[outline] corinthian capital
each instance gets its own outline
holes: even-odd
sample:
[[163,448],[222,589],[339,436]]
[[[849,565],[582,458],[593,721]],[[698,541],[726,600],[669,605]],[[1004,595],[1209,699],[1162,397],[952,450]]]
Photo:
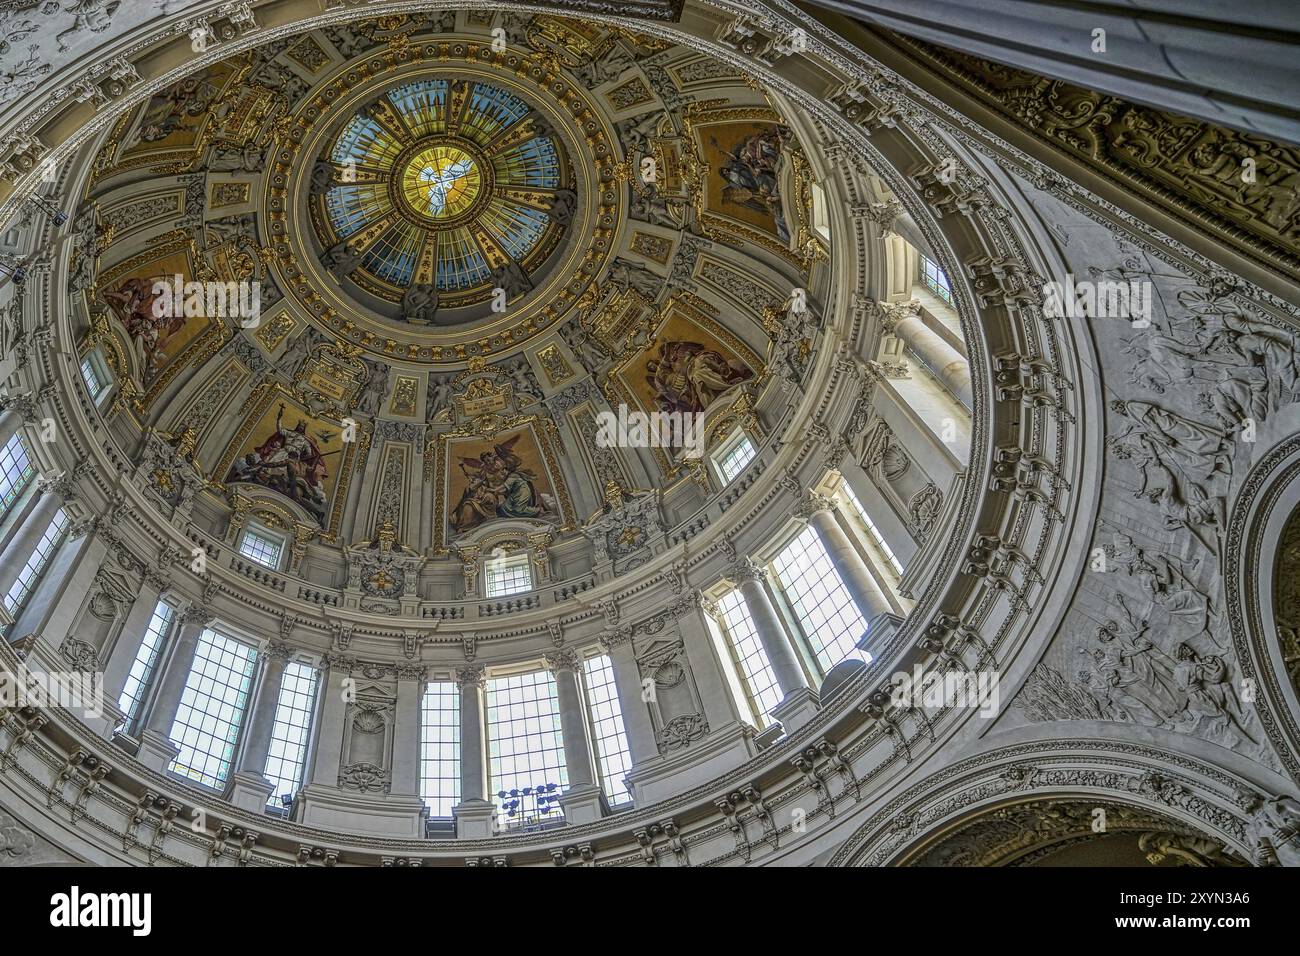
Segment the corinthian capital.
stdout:
[[274,660],[286,663],[292,659],[296,652],[296,650],[292,645],[278,641],[273,641],[266,646],[265,657],[270,660]]
[[896,200],[891,200],[884,202],[876,202],[859,204],[852,207],[852,213],[855,218],[871,221],[879,226],[882,235],[890,235],[893,231],[894,224],[898,217],[903,211],[901,203]]
[[740,557],[727,568],[726,576],[737,583],[749,580],[764,581],[767,575],[766,569],[749,557]]
[[52,477],[43,477],[38,480],[38,489],[41,494],[52,494],[65,503],[72,500],[76,497],[76,485],[74,477],[71,473],[66,472],[60,475]]
[[907,301],[894,303],[884,302],[877,303],[881,319],[881,328],[887,334],[894,334],[898,325],[906,319],[919,316],[921,307],[920,299],[912,299]]
[[600,634],[597,639],[602,649],[608,652],[614,648],[631,642],[631,630],[628,628],[619,628],[617,629],[607,629]]
[[578,655],[571,649],[561,648],[545,655],[544,660],[547,669],[554,674],[569,672],[576,673],[581,665]]
[[7,396],[0,398],[0,411],[12,410],[19,414],[25,423],[31,424],[36,421],[38,413],[37,402],[31,394],[13,396]]
[[179,619],[181,626],[195,625],[201,628],[210,624],[215,618],[214,612],[204,604],[192,604],[180,612]]
[[807,521],[819,513],[832,511],[835,506],[834,500],[824,495],[811,491],[806,498],[798,502],[791,511],[792,516],[799,520]]
[[486,670],[483,665],[467,664],[456,669],[456,682],[459,687],[464,688],[470,686],[482,689],[486,682]]

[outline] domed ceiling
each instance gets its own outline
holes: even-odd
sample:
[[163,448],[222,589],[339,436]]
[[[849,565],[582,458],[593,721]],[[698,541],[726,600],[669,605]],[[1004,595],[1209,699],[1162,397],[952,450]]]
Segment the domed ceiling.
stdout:
[[[99,146],[71,289],[84,297],[95,339],[124,386],[117,400],[146,439],[197,465],[199,479],[162,467],[153,492],[165,514],[182,507],[205,532],[228,538],[251,519],[292,536],[293,571],[325,587],[350,586],[353,550],[385,540],[411,560],[412,599],[453,600],[473,592],[472,557],[493,547],[542,549],[557,581],[583,575],[610,550],[621,569],[646,560],[655,530],[683,520],[719,489],[702,461],[674,445],[610,449],[596,440],[598,416],[619,409],[702,413],[711,444],[745,424],[762,441],[757,405],[807,368],[816,348],[815,309],[792,319],[782,306],[794,288],[806,289],[815,308],[829,280],[827,250],[811,228],[811,174],[788,116],[737,68],[662,39],[572,19],[470,11],[364,19],[264,43],[176,82],[118,120]],[[159,319],[155,282],[257,283],[257,316],[204,307]],[[638,495],[655,497],[644,523],[610,541],[587,528],[588,519]],[[502,468],[527,490],[511,500],[476,505],[489,473]],[[363,610],[399,613],[391,588],[375,588],[360,602]]]

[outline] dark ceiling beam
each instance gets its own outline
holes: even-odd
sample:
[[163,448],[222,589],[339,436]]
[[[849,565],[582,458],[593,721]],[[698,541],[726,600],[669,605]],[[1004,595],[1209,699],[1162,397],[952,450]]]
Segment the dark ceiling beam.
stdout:
[[[1060,2],[1056,0],[811,0],[808,5],[826,8],[883,28],[1089,89],[1282,141],[1300,144],[1300,1],[1294,0],[1129,0],[1125,2]],[[1105,52],[1092,52],[1096,29],[1105,30]]]

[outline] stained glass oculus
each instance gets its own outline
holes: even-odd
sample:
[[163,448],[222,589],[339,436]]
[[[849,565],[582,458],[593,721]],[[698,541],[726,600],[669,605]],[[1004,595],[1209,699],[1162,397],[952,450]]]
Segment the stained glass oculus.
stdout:
[[435,296],[437,311],[469,306],[487,300],[496,286],[525,289],[555,249],[575,211],[576,197],[564,148],[549,121],[517,95],[489,82],[432,76],[396,85],[351,117],[333,139],[312,176],[312,216],[323,248],[322,265],[377,297],[409,306],[413,289],[423,304]]
[[408,161],[402,175],[402,193],[412,210],[435,221],[444,221],[458,217],[471,207],[481,192],[482,174],[475,160],[464,150],[452,145],[435,145],[422,150]]

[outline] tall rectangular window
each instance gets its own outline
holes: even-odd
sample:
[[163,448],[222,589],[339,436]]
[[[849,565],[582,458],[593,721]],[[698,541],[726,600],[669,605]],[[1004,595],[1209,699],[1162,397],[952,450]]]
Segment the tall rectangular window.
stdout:
[[126,716],[126,729],[128,733],[135,733],[141,709],[151,686],[162,651],[175,618],[175,609],[165,601],[158,601],[134,660],[118,704],[119,708]]
[[945,273],[927,256],[921,255],[920,259],[921,263],[922,276],[925,283],[932,291],[946,302],[951,303],[952,299],[949,283]]
[[739,589],[733,589],[717,602],[723,618],[724,631],[733,659],[740,674],[752,710],[761,727],[766,727],[773,722],[769,712],[782,701],[782,695],[765,649],[759,639],[746,602]]
[[458,685],[453,681],[430,681],[427,686],[422,701],[421,752],[421,794],[433,817],[451,817],[453,807],[460,802],[460,693]]
[[315,668],[305,663],[294,661],[286,666],[279,691],[272,732],[264,774],[275,786],[268,802],[279,805],[283,795],[295,795],[301,784],[317,691],[318,677]]
[[832,563],[820,537],[812,526],[808,526],[779,554],[773,564],[780,585],[806,636],[823,674],[849,656],[868,662],[871,657],[855,646],[866,630],[866,623]]
[[598,761],[602,788],[610,805],[615,806],[632,802],[632,796],[623,779],[632,768],[632,763],[611,661],[606,654],[584,660],[585,687],[593,732],[593,741]]
[[904,567],[890,547],[847,481],[841,479],[840,490],[849,503],[853,514],[860,522],[879,551],[886,557],[896,574],[902,575]]
[[526,552],[501,558],[489,558],[486,563],[486,594],[488,598],[506,596],[532,590],[532,585],[529,558]]
[[547,819],[561,819],[562,811],[556,798],[567,785],[567,772],[559,714],[557,687],[553,676],[545,670],[491,679],[485,688],[489,760],[489,788],[497,797],[499,819],[504,826],[516,826]]
[[31,464],[23,441],[19,435],[15,433],[0,452],[0,519],[6,516],[33,478],[34,470]]
[[178,710],[168,737],[181,749],[170,770],[210,787],[221,788],[228,777],[256,666],[257,652],[252,646],[209,628],[202,632]]
[[68,518],[61,508],[54,516],[5,599],[6,605],[11,615],[15,617],[24,606],[39,582],[41,577],[62,540],[68,525]]
[[756,451],[745,432],[739,432],[722,445],[714,458],[725,484],[729,483],[739,476],[756,456]]

